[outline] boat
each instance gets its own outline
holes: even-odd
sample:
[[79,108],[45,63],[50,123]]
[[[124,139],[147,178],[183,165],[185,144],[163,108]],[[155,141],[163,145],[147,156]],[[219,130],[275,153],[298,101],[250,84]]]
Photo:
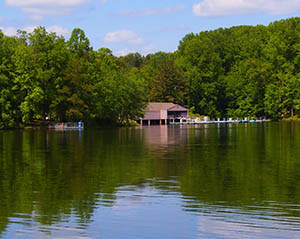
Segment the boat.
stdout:
[[78,122],[63,122],[52,124],[48,126],[49,129],[60,130],[80,130],[84,129],[84,123],[80,121]]
[[170,122],[171,125],[175,125],[192,124],[218,124],[237,123],[259,123],[266,122],[270,121],[266,119],[250,119],[246,118],[242,119],[231,119],[233,118],[225,119],[220,119],[208,121],[196,121],[193,119],[180,118],[176,118],[173,122]]

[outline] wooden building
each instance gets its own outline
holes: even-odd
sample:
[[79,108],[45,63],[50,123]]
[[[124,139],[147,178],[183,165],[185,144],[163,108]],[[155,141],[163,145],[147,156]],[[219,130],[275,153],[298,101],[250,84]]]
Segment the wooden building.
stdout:
[[147,108],[146,108],[144,117],[140,119],[140,124],[145,125],[156,125],[167,124],[182,120],[188,118],[188,109],[184,107],[177,104],[171,103],[155,103],[153,102],[148,104]]

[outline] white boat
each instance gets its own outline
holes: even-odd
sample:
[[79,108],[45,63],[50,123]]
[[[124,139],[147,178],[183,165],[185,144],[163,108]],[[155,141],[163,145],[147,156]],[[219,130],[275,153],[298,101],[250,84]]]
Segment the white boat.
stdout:
[[84,123],[80,121],[81,122],[64,122],[58,123],[51,125],[49,125],[49,129],[62,130],[79,130],[84,129]]

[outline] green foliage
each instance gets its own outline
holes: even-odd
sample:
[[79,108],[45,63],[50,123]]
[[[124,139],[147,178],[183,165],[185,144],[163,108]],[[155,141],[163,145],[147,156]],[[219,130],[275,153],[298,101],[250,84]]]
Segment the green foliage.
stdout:
[[170,102],[177,103],[183,105],[187,105],[187,100],[186,91],[187,83],[183,76],[183,73],[179,66],[176,62],[176,57],[174,54],[159,52],[157,53],[148,55],[145,61],[146,63],[140,71],[147,84],[148,90],[148,100],[154,102]]
[[195,112],[216,117],[222,116],[235,118],[268,116],[274,118],[287,117],[299,113],[299,80],[300,24],[300,18],[292,18],[272,23],[268,26],[242,26],[203,32],[196,34],[189,34],[183,38],[175,54],[185,79],[190,84],[185,93],[188,97],[188,105],[195,108]]
[[72,32],[71,36],[67,44],[70,50],[75,54],[81,57],[82,57],[89,53],[90,51],[91,50],[89,41],[85,34],[83,30],[79,28],[75,28]]
[[145,107],[146,98],[144,92],[144,84],[142,80],[136,77],[136,75],[131,73],[126,74],[122,74],[117,71],[112,72],[103,80],[99,79],[95,86],[96,94],[96,98],[102,99],[94,105],[97,110],[95,115],[97,119],[101,119],[111,120],[119,124],[128,123],[130,119],[134,119],[139,117],[143,115],[143,110]]
[[[43,120],[47,117],[56,121],[74,121],[83,120],[87,123],[94,120],[99,121],[107,120],[115,124],[121,124],[142,115],[146,100],[144,80],[140,77],[129,67],[120,68],[116,57],[113,56],[110,50],[104,48],[94,52],[89,45],[89,41],[82,30],[78,28],[74,29],[70,38],[67,43],[63,37],[59,37],[54,33],[48,33],[44,27],[38,27],[31,33],[19,31],[18,36],[14,38],[4,36],[0,31],[0,128],[14,127],[18,124],[29,124],[36,120]],[[134,55],[138,62],[142,57],[138,55]],[[134,67],[141,63],[131,63]],[[128,59],[133,58],[128,55]]]
[[31,33],[19,30],[16,37],[7,37],[0,30],[0,128],[14,127],[38,120],[43,120],[47,117],[55,121],[63,121],[108,122],[114,124],[125,124],[143,115],[146,102],[174,102],[193,109],[194,113],[214,117],[230,117],[234,118],[267,116],[275,119],[300,115],[300,18],[292,18],[272,23],[268,26],[241,26],[189,34],[180,41],[177,52],[171,53],[160,52],[143,56],[138,53],[131,53],[125,56],[115,57],[109,49],[104,48],[94,51],[83,30],[75,27],[68,41],[54,33],[48,33],[44,27],[38,27]]

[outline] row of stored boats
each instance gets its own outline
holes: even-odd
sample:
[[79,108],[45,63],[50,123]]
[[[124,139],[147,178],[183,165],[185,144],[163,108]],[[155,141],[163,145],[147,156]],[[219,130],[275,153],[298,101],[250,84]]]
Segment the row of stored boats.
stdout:
[[255,123],[264,122],[268,122],[269,120],[265,118],[255,119],[243,118],[245,119],[231,119],[233,118],[225,119],[227,118],[222,119],[218,118],[218,119],[209,120],[207,119],[203,120],[196,118],[197,119],[189,118],[178,118],[171,122],[170,123],[171,125],[188,124],[212,124],[237,123]]

